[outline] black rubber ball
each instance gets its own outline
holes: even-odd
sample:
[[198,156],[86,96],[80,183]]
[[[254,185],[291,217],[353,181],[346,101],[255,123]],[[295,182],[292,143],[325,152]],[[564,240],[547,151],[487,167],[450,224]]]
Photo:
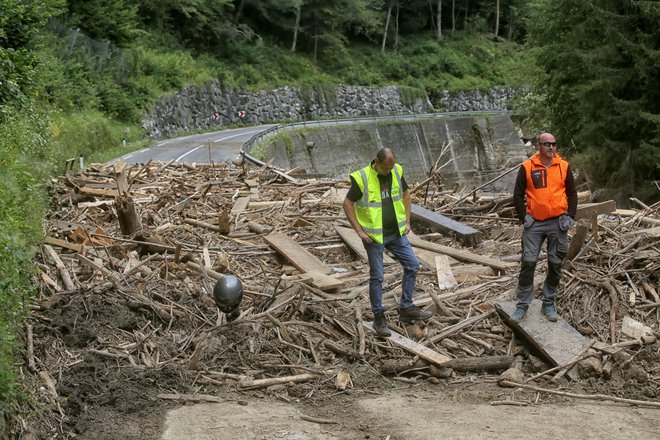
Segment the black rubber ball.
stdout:
[[232,275],[227,275],[216,282],[213,291],[213,298],[218,308],[225,313],[232,313],[239,307],[243,296],[243,287],[241,281],[236,277]]

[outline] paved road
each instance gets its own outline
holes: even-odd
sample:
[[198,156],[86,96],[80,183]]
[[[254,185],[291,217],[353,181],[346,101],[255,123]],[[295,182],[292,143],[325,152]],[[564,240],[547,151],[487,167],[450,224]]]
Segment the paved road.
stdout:
[[150,160],[168,162],[172,160],[176,162],[195,163],[224,162],[236,159],[240,156],[240,147],[253,136],[268,129],[275,124],[270,124],[225,130],[176,138],[158,142],[155,146],[127,154],[110,162],[111,164],[119,160],[129,164],[145,163]]
[[[172,160],[176,162],[193,163],[225,162],[236,159],[240,156],[240,149],[243,144],[258,133],[263,132],[279,124],[260,125],[226,130],[175,138],[159,142],[155,146],[127,154],[117,159],[113,159],[110,164],[120,160],[128,164],[146,163],[150,160],[168,162]],[[313,121],[308,121],[303,123],[287,124],[286,129],[305,126],[351,125],[358,123],[378,123],[384,121],[409,121],[418,119],[437,118],[485,114],[503,114],[508,112],[495,110],[491,111],[455,112],[447,112],[392,116],[368,117]]]

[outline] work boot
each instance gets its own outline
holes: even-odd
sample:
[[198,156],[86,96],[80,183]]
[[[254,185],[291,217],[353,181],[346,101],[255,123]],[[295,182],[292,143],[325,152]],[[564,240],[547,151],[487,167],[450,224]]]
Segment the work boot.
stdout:
[[526,309],[520,308],[516,308],[516,309],[512,315],[511,315],[510,319],[515,322],[521,322],[524,317],[526,313]]
[[373,328],[377,335],[383,337],[387,337],[391,336],[391,332],[388,327],[384,313],[380,312],[374,314],[374,319]]
[[541,308],[541,313],[546,316],[546,319],[551,322],[556,322],[558,319],[558,315],[554,306],[554,305],[550,304],[546,305],[547,304],[543,304]]
[[399,309],[399,320],[405,325],[409,324],[414,320],[420,320],[424,321],[430,319],[433,315],[431,312],[422,310],[418,307],[413,304],[411,307]]

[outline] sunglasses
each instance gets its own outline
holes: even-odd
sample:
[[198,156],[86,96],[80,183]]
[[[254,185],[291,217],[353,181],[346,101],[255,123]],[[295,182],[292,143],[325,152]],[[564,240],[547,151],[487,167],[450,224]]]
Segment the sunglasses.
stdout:
[[539,144],[545,147],[556,147],[557,143],[555,142],[543,142]]

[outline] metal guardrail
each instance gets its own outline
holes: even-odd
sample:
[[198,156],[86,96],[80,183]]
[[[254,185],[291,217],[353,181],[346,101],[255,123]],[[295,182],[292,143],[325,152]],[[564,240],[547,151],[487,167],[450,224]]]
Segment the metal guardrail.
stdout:
[[[462,116],[492,114],[509,114],[510,110],[484,110],[482,111],[435,112],[431,113],[410,114],[358,117],[354,117],[327,119],[281,124],[276,125],[254,135],[241,146],[240,153],[245,159],[258,166],[265,166],[264,162],[252,156],[249,152],[255,145],[264,138],[272,134],[285,130],[311,126],[322,126],[364,124],[371,124],[384,121],[412,121],[421,119],[444,118],[454,116]],[[276,167],[272,167],[283,172],[287,171]]]

